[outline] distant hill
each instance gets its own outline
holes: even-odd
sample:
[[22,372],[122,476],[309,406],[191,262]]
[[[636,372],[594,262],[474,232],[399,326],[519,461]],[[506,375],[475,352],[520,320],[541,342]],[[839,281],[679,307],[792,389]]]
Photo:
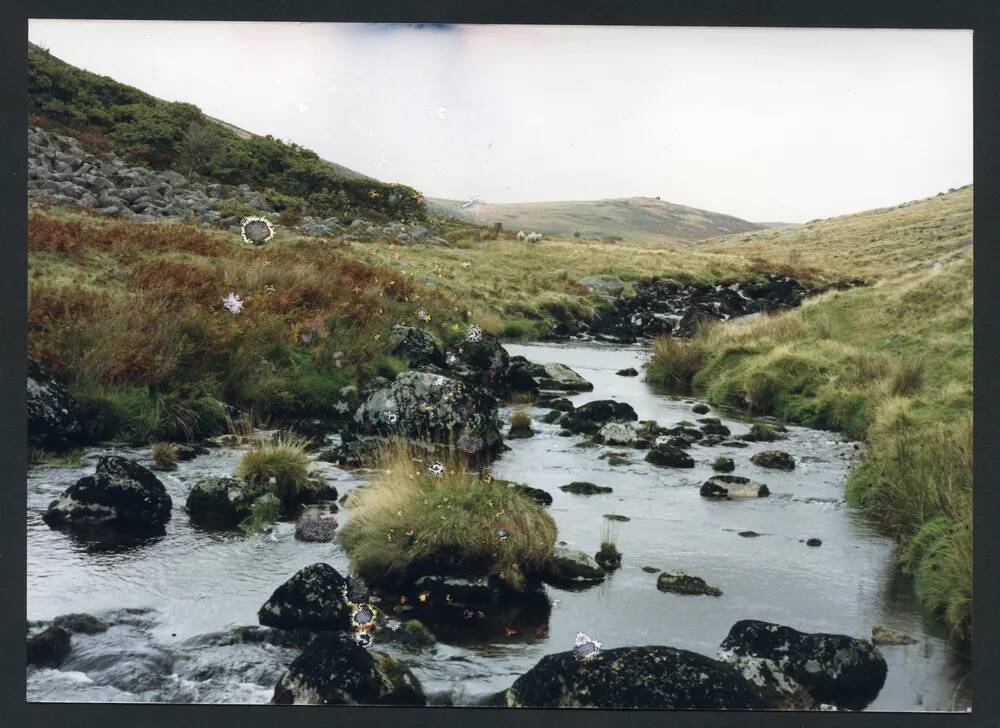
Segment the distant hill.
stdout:
[[581,237],[600,238],[615,236],[631,241],[650,242],[691,241],[762,229],[766,227],[736,217],[667,202],[653,197],[633,197],[590,201],[577,201],[498,204],[460,201],[434,198],[428,200],[433,211],[466,220],[487,224],[501,221],[506,229],[532,231],[555,235],[571,235],[579,233]]

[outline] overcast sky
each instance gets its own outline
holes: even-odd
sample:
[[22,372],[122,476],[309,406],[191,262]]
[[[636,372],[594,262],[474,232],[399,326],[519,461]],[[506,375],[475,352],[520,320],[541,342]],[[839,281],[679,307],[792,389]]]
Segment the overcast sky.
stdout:
[[832,30],[529,26],[424,26],[293,23],[31,20],[28,37],[66,61],[135,86],[164,99],[192,102],[209,114],[259,134],[268,134],[312,148],[325,158],[379,178],[409,184],[429,196],[507,202],[650,196],[758,221],[797,222],[899,203],[972,182],[972,34],[966,31]]

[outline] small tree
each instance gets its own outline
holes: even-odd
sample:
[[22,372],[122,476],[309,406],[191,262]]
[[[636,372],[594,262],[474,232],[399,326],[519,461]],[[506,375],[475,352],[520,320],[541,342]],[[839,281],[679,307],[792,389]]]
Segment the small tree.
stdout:
[[177,147],[176,154],[177,166],[190,177],[191,173],[204,171],[210,160],[221,145],[221,139],[218,133],[208,125],[199,123],[192,123],[187,129]]

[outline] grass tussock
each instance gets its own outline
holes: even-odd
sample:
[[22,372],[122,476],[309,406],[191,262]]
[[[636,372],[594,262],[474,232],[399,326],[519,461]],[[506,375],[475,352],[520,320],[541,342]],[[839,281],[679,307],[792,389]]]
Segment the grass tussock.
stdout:
[[171,470],[175,468],[178,460],[178,450],[175,444],[161,442],[159,443],[154,443],[151,448],[151,458],[155,467],[161,470]]
[[377,460],[382,472],[351,500],[352,517],[340,532],[341,543],[349,555],[353,571],[376,581],[401,581],[424,574],[448,574],[464,576],[497,575],[513,589],[523,588],[525,576],[538,571],[552,555],[556,533],[554,521],[536,502],[510,488],[505,482],[489,479],[470,469],[463,458],[456,456],[441,463],[445,468],[440,476],[428,472],[428,462],[416,456],[408,444],[396,440],[385,447]]
[[687,341],[669,336],[659,337],[652,342],[652,355],[647,368],[649,381],[657,381],[674,386],[689,385],[693,377],[704,364],[706,357],[706,352],[702,343],[705,339],[705,334],[700,334]]
[[297,494],[307,486],[308,476],[309,460],[306,454],[304,440],[283,432],[271,441],[255,441],[237,464],[236,476],[251,485],[263,486],[286,504],[293,502]]
[[518,410],[513,411],[511,418],[511,429],[521,429],[530,428],[532,423],[530,415],[524,410]]

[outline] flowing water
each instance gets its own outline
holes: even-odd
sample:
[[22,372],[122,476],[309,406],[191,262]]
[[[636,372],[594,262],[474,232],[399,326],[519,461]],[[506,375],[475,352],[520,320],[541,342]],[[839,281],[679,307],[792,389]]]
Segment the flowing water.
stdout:
[[[662,644],[712,655],[735,621],[752,618],[776,622],[802,630],[867,637],[877,624],[899,629],[918,640],[914,645],[882,647],[889,668],[886,683],[871,710],[955,710],[967,706],[970,664],[948,645],[941,627],[922,615],[909,586],[893,566],[893,543],[843,501],[844,479],[856,453],[854,445],[831,433],[793,427],[778,447],[795,455],[794,472],[761,469],[748,461],[755,452],[774,446],[755,442],[744,448],[692,446],[695,469],[658,468],[643,462],[643,451],[609,447],[575,448],[583,437],[558,437],[559,427],[536,421],[548,410],[528,407],[536,432],[534,438],[508,441],[511,450],[493,464],[493,475],[548,490],[561,542],[592,554],[598,550],[604,525],[614,526],[624,564],[603,583],[581,591],[545,587],[553,606],[546,625],[503,637],[440,639],[433,651],[409,652],[390,646],[380,647],[407,662],[434,703],[463,704],[508,686],[546,654],[571,649],[576,632],[583,631],[607,647]],[[86,450],[83,468],[32,468],[28,480],[28,619],[41,621],[69,612],[86,612],[105,618],[112,626],[105,634],[73,636],[73,655],[58,669],[29,669],[27,692],[29,701],[265,702],[297,649],[226,638],[234,626],[257,624],[256,611],[274,589],[302,567],[321,560],[348,574],[347,558],[337,545],[296,542],[293,523],[279,523],[270,534],[247,536],[237,531],[210,531],[193,526],[182,508],[189,488],[202,476],[231,474],[242,450],[222,448],[180,465],[176,472],[158,474],[173,498],[174,512],[163,536],[109,544],[50,529],[40,518],[49,501],[78,478],[93,472],[94,460],[111,449]],[[574,345],[507,345],[509,351],[539,363],[564,362],[594,384],[594,391],[570,397],[575,404],[610,398],[630,403],[640,416],[666,426],[697,419],[690,400],[654,391],[641,377],[617,377],[615,370],[642,366],[644,350]],[[709,464],[718,454],[733,457],[737,474],[769,484],[769,498],[724,502],[701,499],[697,487],[713,473]],[[688,571],[724,591],[720,598],[660,593],[643,566]],[[342,494],[363,482],[363,475],[316,462]],[[575,480],[613,487],[613,493],[582,497],[558,489]],[[749,427],[738,414],[713,411],[738,436]],[[609,451],[625,452],[630,463],[612,466],[598,456]],[[148,465],[148,449],[114,450]],[[629,518],[616,524],[603,518],[611,512]],[[821,547],[805,546],[808,538],[821,538]],[[738,534],[747,529],[761,534],[751,539]],[[343,523],[351,514],[344,508],[337,517]]]

